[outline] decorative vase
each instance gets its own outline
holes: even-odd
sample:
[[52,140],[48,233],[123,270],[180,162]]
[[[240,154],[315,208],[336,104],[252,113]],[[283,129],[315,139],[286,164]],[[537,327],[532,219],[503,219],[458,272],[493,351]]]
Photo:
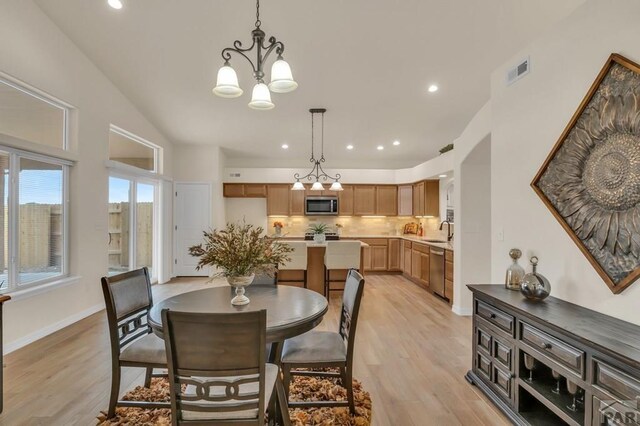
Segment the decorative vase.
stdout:
[[525,270],[518,264],[518,260],[522,254],[521,250],[514,248],[509,251],[509,255],[513,260],[512,264],[507,268],[505,282],[505,287],[510,290],[520,290],[520,287],[525,274]]
[[314,242],[319,244],[323,244],[326,240],[326,237],[324,233],[316,233],[318,234],[314,234]]
[[532,266],[532,272],[525,275],[522,281],[520,289],[522,294],[527,298],[533,301],[541,301],[550,295],[551,287],[547,278],[537,272],[538,257],[534,256],[529,260]]
[[245,294],[245,287],[251,284],[255,278],[255,274],[252,274],[248,276],[242,276],[226,277],[227,281],[229,285],[235,288],[236,296],[231,299],[231,304],[238,306],[249,304],[250,300]]
[[282,231],[282,227],[275,227],[275,235],[277,236],[281,236]]

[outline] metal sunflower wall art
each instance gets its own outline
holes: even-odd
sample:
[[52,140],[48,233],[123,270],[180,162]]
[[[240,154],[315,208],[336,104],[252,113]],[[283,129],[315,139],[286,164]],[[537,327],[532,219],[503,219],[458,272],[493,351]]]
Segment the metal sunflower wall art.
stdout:
[[598,272],[613,293],[619,293],[640,277],[640,65],[614,53],[610,57],[533,181],[532,187]]

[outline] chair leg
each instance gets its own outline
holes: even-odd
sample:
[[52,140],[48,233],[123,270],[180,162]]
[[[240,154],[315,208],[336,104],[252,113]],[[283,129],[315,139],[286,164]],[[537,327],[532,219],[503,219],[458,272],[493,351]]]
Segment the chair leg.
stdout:
[[268,401],[268,407],[267,411],[268,415],[268,425],[277,425],[278,420],[277,405],[277,389],[278,383],[277,385],[278,380],[277,380],[272,393],[270,401]]
[[151,381],[153,373],[153,368],[151,367],[147,367],[146,369],[144,385],[145,388],[150,388],[151,386]]
[[282,381],[278,380],[276,382],[276,388],[278,407],[278,416],[279,424],[283,426],[291,426],[291,422],[288,407],[288,396],[285,392],[285,387]]
[[285,402],[288,403],[290,386],[291,380],[291,366],[287,364],[282,364],[283,380],[282,379],[283,384],[284,392],[286,400]]
[[352,372],[350,368],[346,366],[344,375],[345,377],[345,381],[344,386],[347,392],[347,397],[349,405],[350,413],[355,415],[355,404],[353,390],[353,385]]
[[112,368],[112,378],[111,385],[110,400],[108,409],[107,418],[111,418],[115,416],[115,411],[118,400],[120,385],[121,373],[121,369],[119,365]]
[[303,285],[305,289],[308,288],[307,277],[307,271],[305,268],[303,275]]

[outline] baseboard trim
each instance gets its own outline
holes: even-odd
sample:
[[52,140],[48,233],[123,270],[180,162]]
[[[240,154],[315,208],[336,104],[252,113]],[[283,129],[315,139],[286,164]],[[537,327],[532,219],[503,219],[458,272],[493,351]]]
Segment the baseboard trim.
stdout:
[[104,309],[104,304],[98,304],[72,315],[64,319],[11,342],[4,346],[4,353],[8,354],[25,346],[49,335],[83,319]]
[[452,305],[452,312],[459,316],[471,316],[472,314],[472,309],[470,308],[465,308],[458,306],[454,305],[453,307]]

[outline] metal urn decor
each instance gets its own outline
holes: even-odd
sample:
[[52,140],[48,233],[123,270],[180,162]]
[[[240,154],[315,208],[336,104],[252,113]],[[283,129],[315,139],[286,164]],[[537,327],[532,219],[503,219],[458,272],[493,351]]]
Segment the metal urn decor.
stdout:
[[613,293],[620,293],[640,276],[640,65],[616,54],[612,54],[598,76],[533,181],[532,187],[604,280]]
[[538,257],[534,256],[529,260],[532,266],[532,272],[525,275],[522,280],[520,288],[521,293],[528,299],[534,301],[541,301],[550,295],[551,287],[547,278],[537,272]]

